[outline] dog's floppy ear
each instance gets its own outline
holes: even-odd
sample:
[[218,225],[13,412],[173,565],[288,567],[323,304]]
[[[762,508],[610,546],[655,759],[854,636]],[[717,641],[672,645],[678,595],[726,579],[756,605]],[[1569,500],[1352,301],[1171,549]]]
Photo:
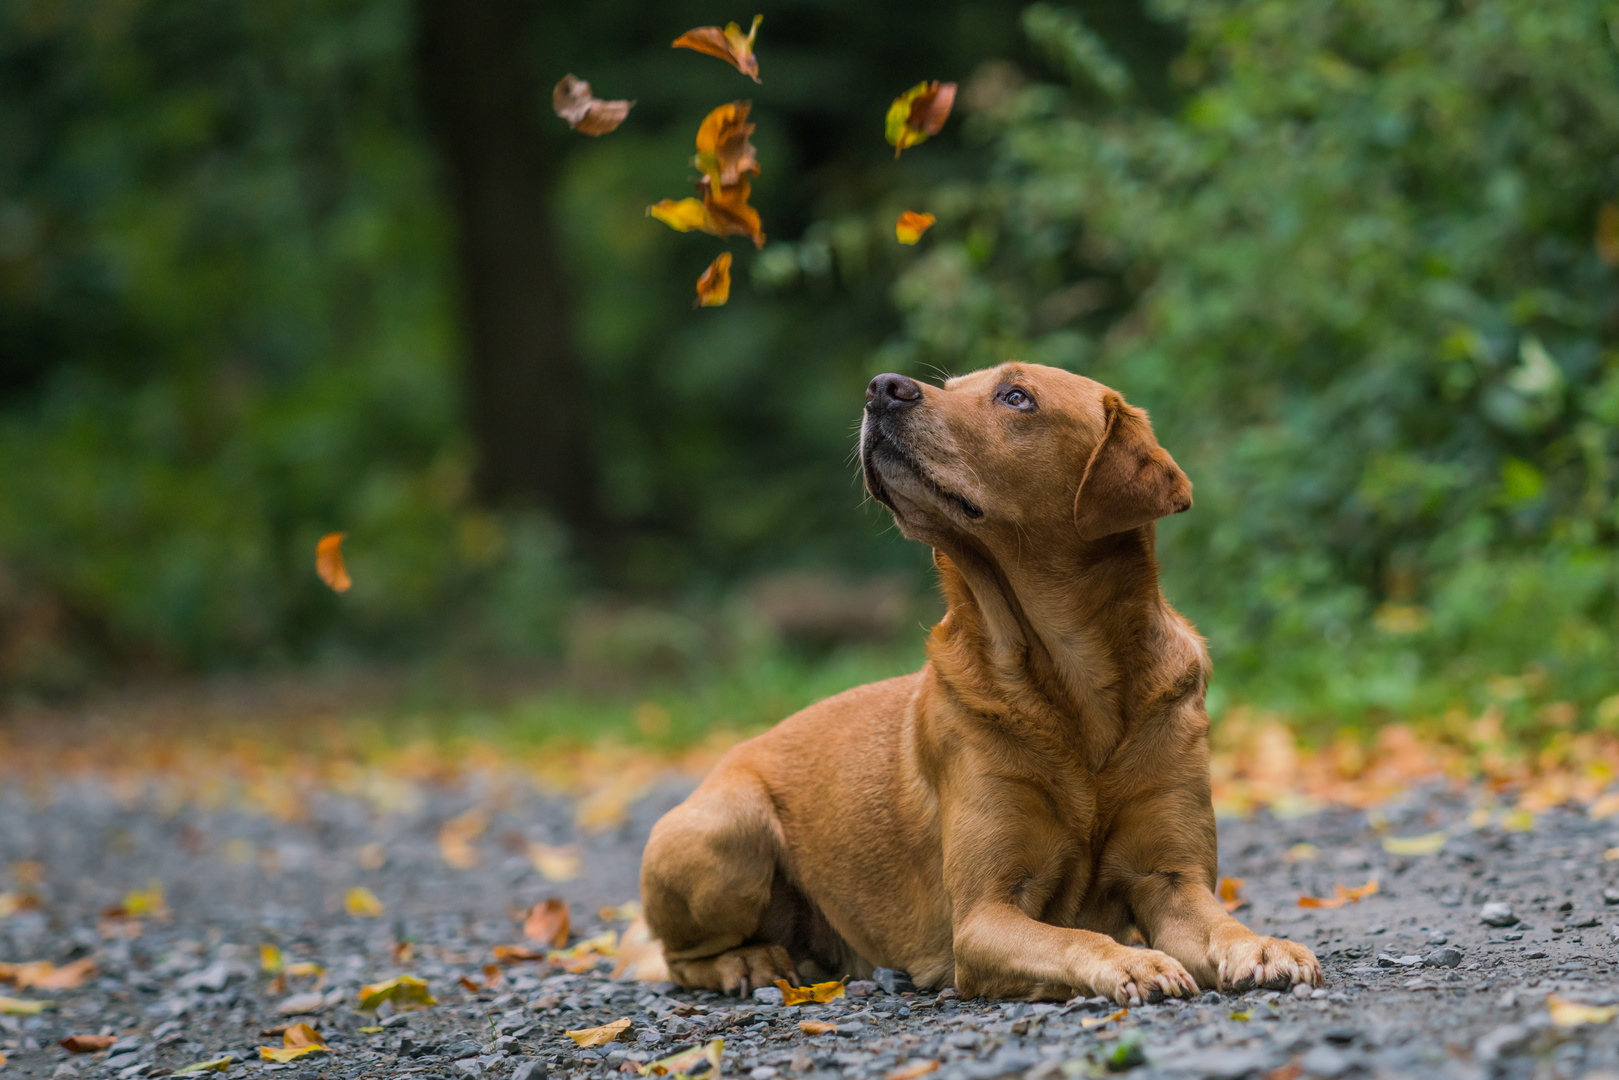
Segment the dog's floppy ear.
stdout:
[[1158,445],[1146,413],[1127,404],[1118,394],[1109,392],[1102,399],[1106,420],[1104,432],[1086,464],[1075,499],[1074,520],[1082,539],[1093,540],[1138,527],[1167,515],[1184,511],[1192,507],[1192,484],[1167,451]]

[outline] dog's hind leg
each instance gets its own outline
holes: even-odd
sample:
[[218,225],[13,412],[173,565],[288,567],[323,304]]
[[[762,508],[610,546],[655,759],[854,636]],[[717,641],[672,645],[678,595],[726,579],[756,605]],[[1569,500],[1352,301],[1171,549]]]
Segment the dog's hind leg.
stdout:
[[750,769],[721,765],[688,800],[665,815],[652,830],[642,864],[642,899],[649,928],[661,941],[672,979],[684,986],[745,995],[780,978],[797,985],[797,973],[786,947],[791,928],[779,926],[782,896],[778,883],[782,852],[780,828],[764,785]]

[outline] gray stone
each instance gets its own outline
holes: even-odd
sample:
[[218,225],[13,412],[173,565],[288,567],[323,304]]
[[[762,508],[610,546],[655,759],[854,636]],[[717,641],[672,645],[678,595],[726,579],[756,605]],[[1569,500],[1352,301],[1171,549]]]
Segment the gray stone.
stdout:
[[784,1005],[784,995],[780,988],[772,986],[755,988],[752,992],[753,999],[763,1004],[779,1006]]
[[1490,1062],[1523,1049],[1533,1037],[1533,1031],[1527,1025],[1514,1023],[1500,1026],[1480,1038],[1475,1044],[1474,1055],[1479,1062]]
[[915,992],[917,988],[908,973],[894,969],[878,967],[872,972],[872,980],[886,992],[895,995],[908,992]]
[[1455,968],[1459,966],[1463,958],[1462,951],[1452,946],[1447,946],[1432,951],[1423,958],[1423,965],[1432,968]]
[[457,1060],[476,1056],[481,1052],[478,1044],[469,1040],[460,1040],[444,1048],[445,1055]]
[[1305,1075],[1322,1077],[1330,1080],[1339,1076],[1350,1068],[1350,1061],[1344,1054],[1330,1046],[1323,1044],[1312,1047],[1300,1061]]
[[519,1063],[511,1076],[511,1080],[548,1080],[548,1069],[545,1061],[538,1059],[529,1059]]
[[1376,957],[1377,966],[1385,968],[1400,967],[1413,967],[1421,965],[1423,961],[1422,957],[1415,955],[1407,955],[1397,956],[1383,952]]
[[1445,931],[1441,930],[1433,930],[1428,933],[1427,940],[1430,945],[1444,945],[1448,943],[1448,937]]
[[877,993],[881,988],[877,982],[870,980],[855,980],[846,984],[845,989],[848,996],[854,998],[867,998]]
[[1515,925],[1519,920],[1508,903],[1501,901],[1493,901],[1483,905],[1479,915],[1481,922],[1494,927],[1505,927]]

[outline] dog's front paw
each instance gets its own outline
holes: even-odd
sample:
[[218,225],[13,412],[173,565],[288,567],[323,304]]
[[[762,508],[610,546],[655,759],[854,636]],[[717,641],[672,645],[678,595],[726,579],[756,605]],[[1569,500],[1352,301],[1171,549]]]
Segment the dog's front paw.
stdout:
[[1305,946],[1289,941],[1249,934],[1237,940],[1225,951],[1218,968],[1219,985],[1223,991],[1238,992],[1256,988],[1283,990],[1296,985],[1316,986],[1324,981],[1323,972],[1313,952]]
[[1105,963],[1103,969],[1092,983],[1093,992],[1110,997],[1120,1005],[1138,1005],[1144,1002],[1158,1002],[1167,997],[1193,997],[1198,989],[1195,981],[1179,961],[1165,953],[1151,949],[1121,948],[1115,956]]

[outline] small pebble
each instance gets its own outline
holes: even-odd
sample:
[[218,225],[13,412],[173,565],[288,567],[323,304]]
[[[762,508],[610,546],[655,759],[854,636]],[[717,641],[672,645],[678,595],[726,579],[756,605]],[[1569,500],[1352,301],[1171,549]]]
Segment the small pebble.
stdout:
[[1483,905],[1479,916],[1481,921],[1488,925],[1496,927],[1504,927],[1514,925],[1520,921],[1514,913],[1510,904],[1500,901],[1493,901]]

